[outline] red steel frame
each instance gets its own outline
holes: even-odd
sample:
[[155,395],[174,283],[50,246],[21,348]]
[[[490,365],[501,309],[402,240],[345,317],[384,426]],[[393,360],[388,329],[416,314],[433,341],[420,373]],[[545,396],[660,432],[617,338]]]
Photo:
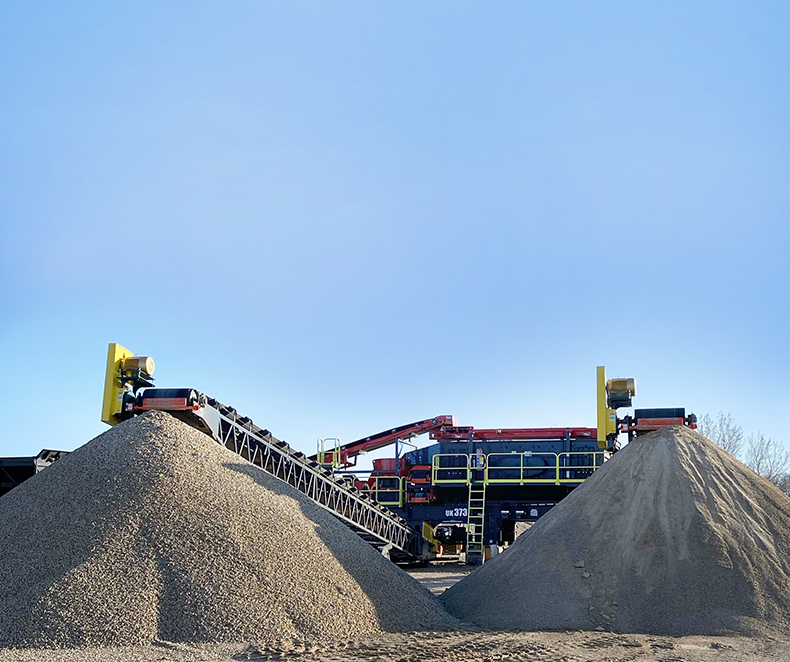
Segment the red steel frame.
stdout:
[[404,441],[428,432],[431,439],[441,441],[460,440],[481,441],[506,440],[541,440],[575,438],[597,438],[597,429],[585,427],[476,429],[471,426],[457,427],[453,416],[443,415],[390,429],[343,445],[339,449],[339,463],[342,468],[349,468],[356,465],[356,458],[359,454],[380,449],[397,442]]
[[429,432],[432,440],[464,440],[481,441],[504,440],[530,440],[576,438],[597,438],[597,429],[584,427],[558,428],[514,428],[492,429],[478,429],[470,427],[447,427]]

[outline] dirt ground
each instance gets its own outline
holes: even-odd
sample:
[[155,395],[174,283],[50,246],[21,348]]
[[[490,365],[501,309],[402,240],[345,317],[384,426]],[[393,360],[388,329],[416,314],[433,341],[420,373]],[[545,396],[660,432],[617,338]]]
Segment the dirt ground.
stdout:
[[439,633],[412,633],[397,635],[384,635],[337,648],[320,651],[247,651],[248,657],[234,657],[233,660],[313,662],[350,662],[357,660],[372,662],[602,662],[658,661],[671,662],[744,662],[773,660],[785,662],[790,659],[790,643],[733,637],[696,637],[672,638],[645,636],[625,636],[602,632],[531,633],[455,631]]
[[430,566],[422,567],[406,568],[407,573],[427,587],[434,595],[440,595],[446,590],[471,572],[474,568],[455,562],[433,562]]
[[[276,649],[249,644],[195,645],[160,642],[144,647],[68,650],[0,650],[0,662],[355,662],[713,662],[790,662],[790,640],[769,638],[729,637],[668,637],[648,635],[624,635],[607,632],[570,631],[566,632],[522,632],[488,631],[469,627],[456,631],[385,634],[322,646],[285,642]],[[469,567],[448,563],[407,571],[438,595],[471,571]]]
[[146,647],[60,651],[50,650],[0,650],[0,662],[353,662],[633,662],[787,662],[790,658],[790,642],[761,638],[727,637],[689,637],[675,638],[640,635],[620,635],[604,632],[489,632],[468,630],[451,632],[387,634],[329,646],[314,647],[291,644],[276,650],[257,647],[253,644],[234,644],[197,646],[162,642]]

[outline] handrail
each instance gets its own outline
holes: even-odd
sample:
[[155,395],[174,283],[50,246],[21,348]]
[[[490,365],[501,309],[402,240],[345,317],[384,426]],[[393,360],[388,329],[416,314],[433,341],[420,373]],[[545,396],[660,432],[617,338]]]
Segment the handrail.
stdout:
[[[580,451],[576,452],[563,452],[558,455],[557,465],[558,471],[557,475],[560,484],[564,484],[581,483],[595,471],[603,465],[606,453],[602,451],[589,452]],[[571,460],[573,456],[592,456],[592,464],[577,464],[563,463],[561,458],[565,457]],[[565,477],[560,477],[560,472],[567,472]],[[568,476],[571,472],[576,473],[574,477]]]
[[[380,505],[402,508],[404,504],[404,478],[390,475],[374,476],[374,483],[371,489],[371,495]],[[396,485],[393,488],[387,481],[395,481]],[[385,483],[384,487],[380,485],[380,481]]]
[[[578,451],[557,453],[524,451],[520,453],[492,453],[482,456],[482,464],[477,467],[472,467],[472,459],[479,461],[478,457],[463,453],[447,453],[434,455],[432,459],[432,483],[439,485],[468,485],[471,481],[471,473],[473,469],[484,469],[484,484],[513,484],[524,485],[528,484],[545,485],[580,484],[604,463],[606,453],[602,451]],[[576,458],[586,458],[577,463]]]
[[[341,463],[340,439],[336,437],[330,437],[326,438],[319,438],[317,444],[317,463],[325,467],[339,468]],[[327,442],[334,442],[334,448],[328,451],[324,450]]]
[[[432,483],[437,485],[442,484],[463,484],[468,485],[470,482],[470,474],[471,468],[470,455],[462,453],[445,453],[443,454],[437,454],[432,457]],[[442,458],[458,458],[455,464],[442,465]]]
[[[485,484],[558,484],[558,457],[557,453],[527,451],[519,453],[493,453],[489,454],[485,470]],[[518,460],[518,464],[498,464],[497,458],[507,458],[511,460]],[[510,472],[505,478],[492,477],[492,472]],[[535,462],[531,458],[536,458],[540,462]]]
[[[528,451],[520,453],[492,453],[487,456],[485,471],[485,484],[552,484],[556,485],[581,483],[603,464],[606,454],[602,451],[580,451],[556,453],[537,453]],[[538,458],[537,462],[532,458]]]

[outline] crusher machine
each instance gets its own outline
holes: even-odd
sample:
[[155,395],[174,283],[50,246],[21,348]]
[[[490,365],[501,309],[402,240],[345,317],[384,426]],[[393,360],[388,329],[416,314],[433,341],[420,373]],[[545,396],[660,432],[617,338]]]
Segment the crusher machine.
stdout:
[[[452,416],[437,417],[398,427],[343,445],[337,445],[334,440],[320,440],[316,461],[346,478],[348,482],[400,515],[413,526],[420,528],[436,556],[464,553],[467,564],[479,564],[497,550],[513,542],[519,533],[547,512],[603,464],[611,452],[598,446],[597,429],[584,427],[485,429],[457,426]],[[395,457],[373,459],[373,469],[364,473],[354,468],[359,453],[383,447],[388,444],[395,445]],[[408,439],[426,432],[434,443],[424,448],[409,448]]]
[[[633,379],[606,379],[603,365],[598,368],[598,427],[481,429],[457,426],[452,416],[440,416],[403,425],[342,445],[336,438],[319,440],[318,452],[312,459],[332,470],[419,529],[435,555],[464,553],[467,563],[478,565],[518,536],[596,471],[619,447],[619,435],[625,433],[629,440],[665,425],[681,424],[696,429],[696,417],[682,409],[640,409],[620,420],[616,409],[630,407],[637,388]],[[394,444],[394,457],[374,459],[372,469],[363,473],[355,468],[358,456]],[[410,439],[427,433],[434,444],[419,449],[410,444]]]

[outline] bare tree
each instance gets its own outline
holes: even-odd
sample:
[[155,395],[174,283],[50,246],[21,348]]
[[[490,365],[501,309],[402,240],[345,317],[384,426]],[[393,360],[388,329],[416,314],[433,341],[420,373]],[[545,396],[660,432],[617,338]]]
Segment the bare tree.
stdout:
[[710,415],[707,413],[698,418],[698,424],[697,428],[698,432],[709,439],[713,440],[715,433],[714,422]]
[[719,412],[715,420],[708,414],[703,415],[698,422],[698,428],[699,432],[713,441],[736,458],[742,450],[744,441],[742,428],[733,420],[731,413]]
[[776,482],[777,487],[778,487],[786,494],[790,495],[790,474],[784,473],[786,474],[782,474]]
[[790,463],[790,452],[781,443],[766,437],[761,432],[749,436],[747,443],[746,456],[746,464],[752,468],[755,472],[781,487],[780,482],[784,480]]
[[719,412],[716,423],[717,429],[717,436],[716,443],[736,457],[740,454],[743,446],[744,438],[742,429],[733,419],[731,414],[727,413]]

